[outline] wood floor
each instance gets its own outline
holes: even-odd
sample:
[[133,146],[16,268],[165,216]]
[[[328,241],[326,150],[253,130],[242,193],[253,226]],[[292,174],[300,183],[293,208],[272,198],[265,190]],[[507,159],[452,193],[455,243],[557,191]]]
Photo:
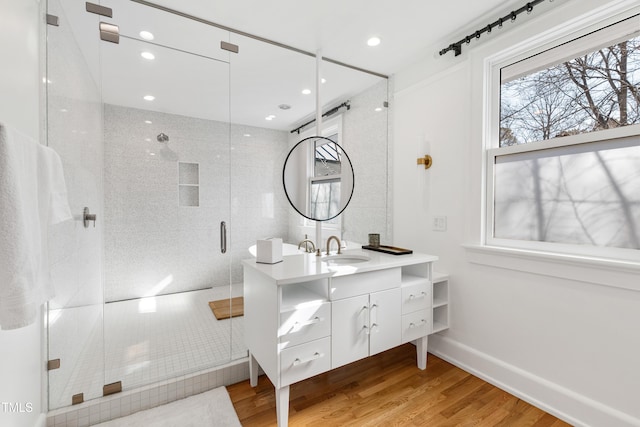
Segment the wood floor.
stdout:
[[[423,372],[416,367],[415,347],[409,343],[383,353],[292,385],[290,394],[289,425],[294,426],[516,426],[556,427],[569,425],[539,409],[430,354],[427,369]],[[249,380],[226,387],[243,426],[276,426],[275,394],[274,387],[266,376],[260,376],[258,385],[255,389],[250,386]]]

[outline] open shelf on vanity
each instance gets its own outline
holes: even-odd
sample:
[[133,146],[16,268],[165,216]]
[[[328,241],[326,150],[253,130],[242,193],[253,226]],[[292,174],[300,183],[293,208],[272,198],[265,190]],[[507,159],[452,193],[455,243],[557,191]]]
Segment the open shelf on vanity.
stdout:
[[283,312],[296,309],[304,305],[319,305],[329,300],[328,295],[328,279],[321,279],[312,281],[298,283],[285,286],[282,287],[282,301],[280,307],[280,311]]
[[439,332],[449,328],[449,276],[445,274],[434,272],[432,281],[433,283],[433,333]]

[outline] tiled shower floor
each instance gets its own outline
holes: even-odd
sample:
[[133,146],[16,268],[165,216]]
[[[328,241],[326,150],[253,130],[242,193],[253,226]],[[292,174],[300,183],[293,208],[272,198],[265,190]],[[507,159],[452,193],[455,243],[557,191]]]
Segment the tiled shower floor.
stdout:
[[[170,295],[109,303],[104,306],[104,326],[100,314],[102,306],[82,307],[59,310],[55,314],[60,319],[73,319],[73,321],[57,322],[50,327],[50,356],[61,358],[61,369],[49,372],[50,409],[69,406],[73,395],[83,392],[85,401],[102,395],[103,385],[121,381],[124,390],[130,389],[219,365],[247,356],[247,351],[243,339],[243,317],[217,321],[207,302],[230,297],[228,286]],[[67,325],[86,321],[94,323],[85,333],[74,337],[79,327],[72,328]],[[233,285],[231,296],[242,296],[242,285]],[[82,340],[81,335],[87,336],[77,351],[78,343],[73,339]]]

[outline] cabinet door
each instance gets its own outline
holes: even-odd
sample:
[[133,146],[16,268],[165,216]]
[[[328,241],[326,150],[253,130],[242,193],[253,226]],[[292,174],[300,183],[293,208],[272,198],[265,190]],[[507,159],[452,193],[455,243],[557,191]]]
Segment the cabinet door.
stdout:
[[335,301],[332,304],[332,338],[331,342],[332,368],[336,368],[368,356],[369,348],[369,295],[363,295]]
[[401,290],[397,288],[370,294],[370,356],[397,346],[401,344]]

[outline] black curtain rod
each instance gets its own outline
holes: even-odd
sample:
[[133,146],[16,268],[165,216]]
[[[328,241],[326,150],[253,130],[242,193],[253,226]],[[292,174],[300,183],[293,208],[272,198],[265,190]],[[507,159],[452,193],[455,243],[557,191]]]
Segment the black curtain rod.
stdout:
[[[341,108],[347,108],[347,110],[350,110],[350,101],[346,101],[341,104],[329,110],[323,114],[322,113],[322,117],[326,117],[334,114]],[[314,119],[310,121],[301,125],[298,128],[291,130],[290,134],[291,133],[296,133],[297,131],[298,135],[302,129],[308,125],[315,122],[316,120]]]
[[450,51],[454,51],[456,56],[460,55],[462,50],[462,44],[467,43],[468,45],[473,38],[479,39],[482,33],[490,33],[494,27],[501,28],[504,22],[511,21],[515,21],[517,16],[518,15],[524,12],[531,13],[534,7],[535,6],[545,1],[546,0],[534,0],[527,3],[521,7],[502,17],[469,35],[457,42],[453,43],[439,51],[440,57]]

